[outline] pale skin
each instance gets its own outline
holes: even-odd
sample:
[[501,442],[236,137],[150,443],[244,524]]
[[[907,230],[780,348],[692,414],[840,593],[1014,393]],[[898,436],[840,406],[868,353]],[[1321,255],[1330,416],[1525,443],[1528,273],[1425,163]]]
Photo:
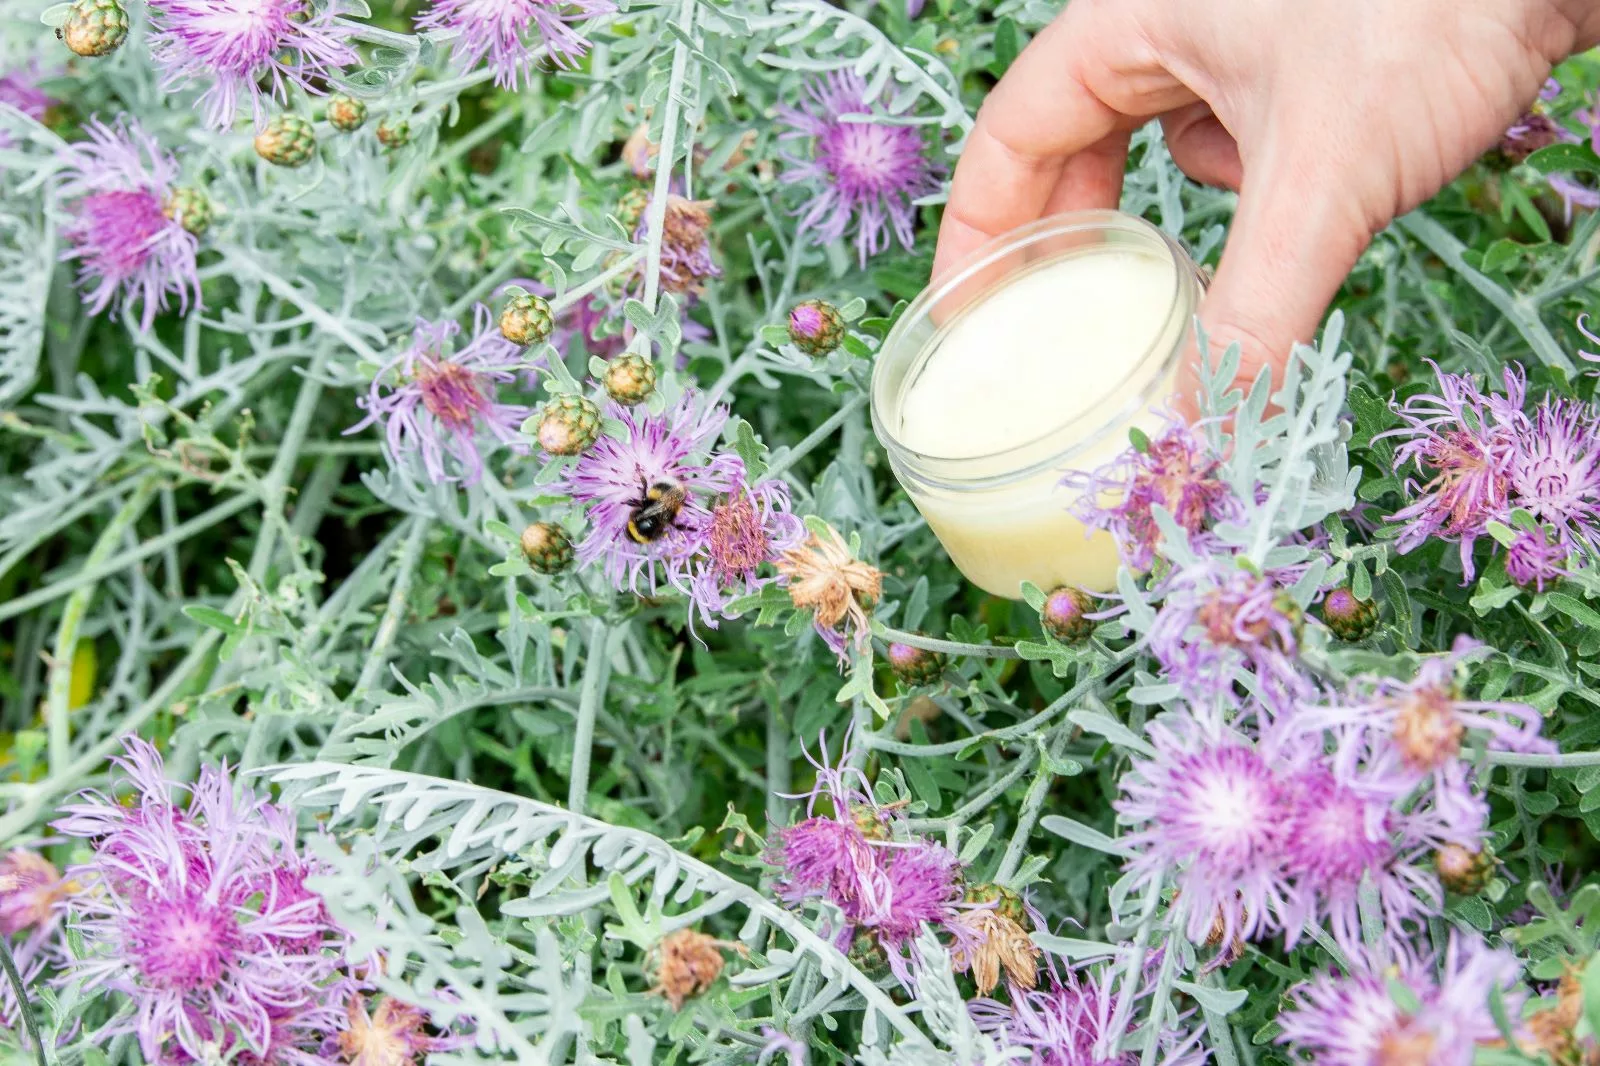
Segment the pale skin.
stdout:
[[1194,180],[1239,191],[1238,207],[1216,275],[1199,313],[1214,342],[1241,344],[1245,379],[1266,363],[1281,370],[1294,341],[1310,342],[1328,304],[1366,246],[1391,220],[1423,203],[1489,148],[1535,98],[1555,62],[1600,42],[1600,0],[1070,0],[1062,14],[1033,40],[985,101],[956,170],[938,241],[936,275],[997,234],[1062,210],[1117,207],[1130,134],[1149,119],[1160,119],[1175,162]]

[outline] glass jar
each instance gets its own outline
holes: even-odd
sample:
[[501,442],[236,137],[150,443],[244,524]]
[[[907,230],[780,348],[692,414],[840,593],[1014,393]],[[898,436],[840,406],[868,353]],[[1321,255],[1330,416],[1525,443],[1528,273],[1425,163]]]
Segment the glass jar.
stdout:
[[893,328],[877,358],[870,395],[873,426],[897,477],[957,567],[974,584],[997,597],[1018,598],[1024,579],[1047,591],[1063,584],[1101,592],[1114,587],[1119,555],[1109,534],[1088,529],[1068,512],[1075,496],[1061,485],[1071,471],[1093,471],[1127,448],[1132,427],[1156,436],[1165,421],[1161,410],[1176,392],[1178,372],[1203,287],[1200,271],[1181,246],[1143,219],[1113,211],[1082,211],[1045,218],[997,238],[920,293]]

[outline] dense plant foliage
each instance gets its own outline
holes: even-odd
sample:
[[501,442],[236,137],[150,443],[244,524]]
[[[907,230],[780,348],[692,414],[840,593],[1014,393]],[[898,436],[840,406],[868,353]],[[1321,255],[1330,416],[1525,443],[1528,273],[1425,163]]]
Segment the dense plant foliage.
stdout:
[[[1056,8],[1040,0],[827,3],[807,0],[12,0],[0,14],[0,837],[1,1043],[8,1061],[304,1064],[511,1061],[530,1063],[1575,1063],[1600,1061],[1596,833],[1600,831],[1600,417],[1588,320],[1600,267],[1599,67],[1572,59],[1494,153],[1378,238],[1349,279],[1316,347],[1298,348],[1280,380],[1234,388],[1237,352],[1208,351],[1199,422],[1132,439],[1125,457],[1078,482],[1084,519],[1117,537],[1126,565],[1113,595],[1025,587],[1017,602],[982,595],[958,575],[891,475],[867,419],[865,385],[890,324],[927,280],[944,186],[982,96]],[[1134,137],[1123,204],[1214,263],[1235,198],[1184,180],[1152,127]]]

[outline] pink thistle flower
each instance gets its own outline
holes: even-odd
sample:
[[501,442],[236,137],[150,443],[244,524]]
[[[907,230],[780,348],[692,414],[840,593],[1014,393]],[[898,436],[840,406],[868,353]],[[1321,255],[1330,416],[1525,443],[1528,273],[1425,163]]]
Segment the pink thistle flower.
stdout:
[[1543,529],[1531,530],[1524,529],[1517,532],[1507,550],[1505,558],[1506,573],[1514,583],[1525,588],[1532,587],[1539,592],[1543,592],[1547,584],[1554,584],[1571,573],[1566,567],[1569,554],[1567,548],[1549,537]]
[[1122,797],[1113,804],[1121,820],[1134,828],[1121,841],[1135,853],[1126,866],[1140,885],[1169,873],[1176,876],[1190,940],[1205,943],[1220,918],[1223,944],[1268,930],[1282,906],[1286,887],[1281,857],[1290,798],[1283,781],[1262,755],[1231,736],[1214,734],[1186,712],[1178,711],[1149,724],[1148,732],[1157,754],[1152,758],[1136,760],[1120,782]]
[[1149,645],[1171,681],[1215,692],[1231,688],[1238,666],[1250,667],[1277,694],[1300,694],[1308,687],[1294,664],[1303,617],[1296,603],[1270,577],[1257,575],[1230,562],[1208,558],[1177,571],[1166,581],[1166,598],[1148,635]]
[[[386,443],[392,460],[419,451],[427,477],[435,483],[457,481],[473,485],[484,475],[479,440],[480,429],[518,453],[528,450],[517,429],[532,412],[529,407],[497,401],[498,386],[515,381],[522,364],[521,349],[500,335],[487,306],[476,307],[472,338],[459,350],[451,351],[461,328],[454,322],[430,323],[419,318],[411,347],[377,372],[366,397],[356,401],[369,414],[345,432],[348,436],[382,420]],[[447,472],[443,458],[449,453],[460,467],[460,475]]]
[[495,85],[515,91],[520,79],[532,82],[541,54],[547,54],[559,66],[573,67],[589,48],[589,42],[570,24],[615,12],[612,0],[434,0],[430,9],[415,21],[417,28],[457,34],[453,57],[462,72],[473,70],[487,58],[495,73]]
[[162,85],[172,89],[198,80],[211,82],[199,99],[208,126],[226,130],[236,119],[242,94],[247,95],[258,128],[266,120],[268,99],[286,105],[291,85],[313,95],[322,95],[321,83],[337,74],[342,68],[360,63],[360,57],[349,42],[352,30],[338,18],[338,6],[305,0],[148,0],[152,16],[151,55],[165,75]]
[[1542,401],[1518,439],[1507,470],[1510,506],[1523,508],[1557,531],[1562,542],[1575,548],[1600,549],[1600,419],[1593,408],[1566,398]]
[[[1490,949],[1481,941],[1452,934],[1441,968],[1432,960],[1403,954],[1393,963],[1369,952],[1354,952],[1357,970],[1343,975],[1325,975],[1297,988],[1294,1006],[1277,1016],[1282,1032],[1278,1039],[1309,1055],[1321,1066],[1372,1066],[1379,1063],[1417,1062],[1435,1066],[1470,1066],[1479,1047],[1502,1039],[1489,1008],[1489,997],[1498,990],[1509,1018],[1517,1018],[1526,993],[1518,984],[1522,967],[1508,951]],[[1403,1005],[1390,988],[1396,981],[1408,992],[1410,1002]]]
[[[557,487],[587,509],[591,528],[578,547],[579,566],[600,565],[613,587],[639,592],[642,586],[653,592],[662,581],[693,599],[698,594],[693,577],[706,558],[712,529],[711,499],[730,496],[743,487],[745,470],[738,456],[712,451],[729,415],[724,407],[701,408],[699,396],[690,390],[665,414],[652,414],[646,408],[609,404],[605,415],[623,423],[625,437],[601,436],[571,467]],[[683,503],[659,537],[642,544],[629,533],[629,522],[651,486],[663,482],[681,485],[687,491]]]
[[961,890],[958,878],[961,863],[955,854],[942,846],[920,838],[907,845],[887,845],[883,847],[889,891],[883,911],[863,923],[873,927],[892,959],[901,947],[918,935],[923,923],[945,922],[954,917],[953,904],[960,898]]
[[[1139,1061],[1138,1052],[1126,1052],[1113,1058],[1108,1052],[1113,1037],[1130,1037],[1132,1033],[1113,1033],[1118,994],[1113,985],[1113,969],[1104,969],[1097,974],[1070,969],[1052,974],[1046,986],[1029,992],[1012,987],[1010,1005],[986,998],[972,1002],[969,1009],[978,1027],[996,1037],[1004,1048],[1025,1048],[1032,1054],[1028,1061],[1036,1066],[1131,1066]],[[1200,1042],[1203,1030],[1188,1032],[1174,1028],[1159,1034],[1160,1062],[1165,1066],[1203,1066],[1208,1055]]]
[[1483,701],[1464,698],[1461,678],[1465,661],[1481,646],[1469,637],[1459,637],[1450,653],[1426,659],[1410,682],[1374,677],[1361,679],[1356,686],[1356,699],[1351,705],[1303,708],[1296,720],[1301,729],[1319,730],[1355,726],[1389,738],[1393,749],[1412,774],[1414,783],[1458,762],[1462,745],[1469,732],[1480,734],[1488,748],[1523,752],[1554,752],[1555,746],[1540,735],[1542,718],[1532,706],[1506,701]]
[[[686,295],[691,300],[700,293],[707,279],[721,276],[722,271],[713,257],[710,246],[712,201],[694,201],[670,192],[663,218],[660,246],[660,286],[667,291]],[[652,208],[647,203],[634,230],[633,238],[636,243],[645,244],[651,239]],[[629,284],[634,290],[642,290],[645,267],[642,263]]]
[[1294,886],[1287,892],[1281,918],[1287,947],[1293,947],[1307,924],[1323,924],[1346,952],[1359,952],[1363,940],[1357,899],[1363,876],[1370,876],[1383,908],[1389,933],[1399,937],[1404,922],[1438,910],[1442,897],[1436,876],[1422,864],[1431,849],[1406,831],[1408,819],[1395,809],[1395,803],[1410,791],[1410,784],[1376,775],[1361,779],[1340,779],[1320,761],[1313,761],[1285,779],[1287,806],[1282,847],[1285,869]]
[[780,141],[809,141],[810,158],[785,157],[789,166],[780,179],[785,183],[807,185],[815,191],[812,199],[799,210],[800,228],[819,244],[828,244],[852,232],[860,263],[888,248],[891,232],[908,251],[914,241],[915,200],[939,191],[942,171],[927,159],[924,137],[917,127],[891,124],[893,120],[866,102],[866,83],[853,72],[837,71],[807,81],[801,107],[780,107],[776,116],[791,128],[779,135]]
[[802,521],[790,511],[787,484],[771,478],[748,488],[741,486],[711,507],[704,561],[697,569],[692,580],[693,597],[706,624],[715,627],[714,613],[723,611],[735,599],[753,594],[779,578],[776,573],[761,574],[764,564],[774,563],[784,552],[798,545],[806,534]]
[[1488,522],[1508,514],[1512,467],[1519,431],[1526,421],[1521,412],[1526,383],[1516,368],[1505,368],[1505,396],[1485,395],[1470,377],[1443,372],[1435,366],[1440,393],[1414,395],[1394,409],[1406,424],[1374,439],[1401,438],[1394,457],[1397,469],[1411,463],[1432,475],[1424,485],[1408,479],[1407,488],[1415,500],[1389,519],[1405,524],[1395,546],[1403,554],[1435,538],[1458,541],[1464,577],[1469,582],[1476,573],[1471,553],[1477,538],[1485,534]]
[[[46,75],[36,59],[26,66],[14,68],[0,75],[0,104],[13,109],[38,122],[45,121],[51,109],[60,103],[39,87],[39,83]],[[16,143],[11,131],[5,127],[13,124],[14,120],[9,122],[0,114],[0,148],[11,147]]]
[[131,808],[90,790],[54,825],[69,836],[87,837],[95,851],[93,860],[69,872],[84,888],[68,905],[91,953],[72,962],[71,973],[88,987],[126,995],[136,1009],[99,1032],[105,1037],[135,1032],[146,1061],[204,1060],[218,1048],[245,1048],[261,1062],[294,1061],[290,1055],[267,1058],[272,1049],[302,1047],[329,1020],[317,1011],[349,982],[339,969],[344,939],[312,898],[278,890],[272,872],[285,865],[301,870],[307,863],[269,822],[287,817],[246,789],[236,794],[226,766],[204,768],[182,807],[153,747],[132,736],[124,740],[126,755],[112,760],[136,795]]
[[200,289],[196,266],[198,241],[165,211],[178,171],[175,160],[134,122],[119,122],[113,127],[91,120],[85,127],[89,140],[65,146],[60,153],[63,179],[60,189],[70,218],[62,230],[69,246],[62,258],[79,262],[77,282],[92,313],[99,314],[111,305],[142,303],[141,329],[149,331],[158,310],[165,310],[169,296],[177,296],[181,310],[200,305]]
[[1128,449],[1116,460],[1094,472],[1070,474],[1064,484],[1081,494],[1074,512],[1088,527],[1110,531],[1117,541],[1124,564],[1132,571],[1146,572],[1154,565],[1162,535],[1154,516],[1156,507],[1164,508],[1195,545],[1203,543],[1203,534],[1218,521],[1239,515],[1241,506],[1221,477],[1221,462],[1194,428],[1176,421],[1163,433],[1150,441],[1144,450]]
[[0,936],[8,936],[31,929],[48,931],[57,923],[59,905],[73,892],[73,885],[61,877],[54,865],[42,856],[22,848],[15,848],[0,858]]

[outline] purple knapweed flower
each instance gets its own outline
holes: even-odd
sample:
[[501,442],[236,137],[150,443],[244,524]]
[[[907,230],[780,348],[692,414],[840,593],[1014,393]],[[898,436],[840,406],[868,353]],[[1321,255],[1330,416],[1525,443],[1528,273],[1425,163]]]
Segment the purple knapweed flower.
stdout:
[[1397,468],[1412,464],[1430,476],[1424,484],[1408,478],[1406,486],[1414,501],[1389,519],[1403,524],[1395,545],[1402,555],[1436,538],[1459,541],[1461,565],[1467,582],[1476,574],[1471,553],[1477,538],[1485,534],[1488,521],[1501,519],[1509,512],[1510,476],[1520,428],[1526,421],[1521,412],[1526,384],[1518,368],[1507,367],[1504,374],[1505,395],[1485,394],[1470,377],[1435,370],[1439,383],[1438,394],[1417,394],[1392,408],[1405,424],[1374,439],[1400,438],[1394,457]]
[[1175,572],[1165,582],[1166,598],[1149,633],[1149,645],[1168,678],[1188,689],[1223,690],[1232,686],[1238,666],[1248,667],[1268,686],[1267,696],[1301,692],[1307,685],[1294,664],[1303,614],[1285,590],[1269,577],[1209,557]]
[[339,18],[338,6],[305,0],[148,0],[152,17],[151,56],[164,73],[164,86],[171,88],[197,81],[210,83],[199,98],[207,125],[226,130],[237,118],[241,94],[248,95],[257,126],[266,121],[268,99],[287,104],[291,86],[321,96],[324,82],[345,67],[358,64],[361,58],[349,42],[353,29]]
[[587,52],[590,43],[569,24],[615,12],[612,0],[434,0],[430,9],[416,20],[417,29],[455,33],[454,56],[459,69],[469,72],[487,59],[494,71],[496,86],[516,91],[520,79],[532,82],[539,60],[546,55],[557,65],[571,67]]
[[1130,448],[1111,463],[1093,472],[1070,474],[1064,484],[1081,494],[1073,512],[1089,527],[1109,531],[1116,539],[1124,564],[1137,573],[1150,570],[1163,537],[1154,515],[1156,507],[1164,508],[1195,545],[1201,544],[1201,535],[1219,520],[1237,515],[1242,507],[1221,477],[1221,462],[1194,428],[1175,421],[1163,434],[1150,440],[1143,450]]
[[959,880],[960,861],[954,853],[936,843],[919,838],[905,844],[884,845],[881,850],[889,890],[880,913],[863,917],[861,924],[873,928],[893,965],[903,947],[918,935],[923,924],[945,922],[955,916],[953,905],[962,895]]
[[[1385,1063],[1424,1063],[1428,1066],[1470,1066],[1479,1047],[1502,1039],[1489,1006],[1490,995],[1499,992],[1508,1017],[1516,1019],[1527,993],[1518,985],[1522,967],[1508,951],[1491,949],[1481,941],[1452,934],[1440,971],[1433,960],[1403,954],[1394,961],[1369,952],[1353,953],[1359,969],[1344,975],[1325,975],[1299,987],[1293,1007],[1277,1016],[1282,1032],[1278,1041],[1291,1044],[1322,1066],[1373,1066]],[[1397,982],[1407,990],[1409,1002],[1401,1003],[1391,986]]]
[[[988,999],[974,1000],[968,1008],[979,1028],[995,1037],[1003,1048],[1023,1048],[1031,1054],[1027,1061],[1035,1066],[1131,1066],[1139,1061],[1139,1052],[1126,1050],[1114,1056],[1111,1052],[1112,1039],[1130,1037],[1132,1032],[1112,1033],[1119,994],[1114,985],[1115,968],[1105,968],[1096,973],[1069,969],[1059,973],[1052,972],[1045,986],[1029,992],[1012,987],[1010,1004]],[[1163,1031],[1159,1037],[1159,1062],[1166,1066],[1202,1066],[1208,1059],[1201,1041],[1203,1029],[1188,1031],[1174,1028]]]
[[[891,838],[891,812],[880,809],[873,801],[864,774],[848,764],[849,738],[835,767],[826,762],[826,735],[818,740],[823,759],[816,759],[803,749],[803,754],[816,770],[816,783],[805,797],[807,818],[793,825],[775,829],[765,859],[780,871],[777,887],[778,895],[791,905],[809,897],[824,897],[839,907],[849,922],[883,912],[891,890],[888,877],[869,840],[883,841]],[[816,814],[817,803],[825,799],[832,809],[831,817]]]
[[[65,807],[55,829],[90,842],[95,858],[68,873],[84,887],[68,904],[90,953],[72,962],[69,979],[126,997],[134,1009],[99,1031],[101,1037],[136,1033],[146,1062],[206,1061],[225,1048],[263,1063],[296,1063],[336,1016],[323,1008],[340,1001],[349,979],[341,972],[343,939],[313,896],[279,890],[274,872],[287,866],[299,872],[308,862],[281,833],[282,812],[247,789],[237,791],[226,766],[204,768],[192,787],[167,782],[158,753],[149,743],[128,736],[124,755],[112,760],[134,797],[130,807],[90,790]],[[187,791],[187,804],[178,804],[177,792]]]
[[15,848],[0,857],[0,936],[8,936],[29,930],[49,930],[56,924],[60,903],[70,896],[72,889],[70,882],[62,878],[53,863],[42,856],[23,848]]
[[1405,831],[1408,820],[1394,805],[1410,791],[1410,784],[1382,774],[1342,779],[1320,760],[1312,760],[1295,772],[1283,776],[1286,804],[1282,849],[1285,873],[1293,880],[1280,915],[1287,947],[1293,947],[1308,923],[1325,927],[1346,952],[1359,952],[1362,942],[1358,897],[1364,875],[1371,878],[1384,912],[1386,929],[1393,936],[1401,936],[1403,923],[1437,911],[1441,898],[1437,877],[1421,863],[1430,852],[1426,842]]
[[854,72],[836,71],[807,81],[801,107],[780,107],[777,117],[791,128],[779,135],[780,141],[808,140],[810,144],[810,158],[785,157],[789,165],[780,180],[789,184],[804,183],[815,190],[813,198],[799,210],[801,231],[809,233],[816,243],[827,244],[852,233],[860,263],[888,248],[891,232],[908,251],[913,246],[914,201],[940,190],[940,170],[928,160],[922,132],[916,126],[898,125],[866,102],[866,83]]
[[1568,549],[1547,534],[1543,529],[1533,530],[1523,529],[1516,533],[1506,551],[1505,564],[1507,576],[1517,585],[1543,592],[1547,584],[1553,584],[1570,573],[1566,566],[1569,555]]
[[1120,780],[1121,797],[1113,804],[1122,822],[1133,828],[1120,841],[1134,853],[1127,866],[1141,885],[1171,873],[1177,883],[1189,938],[1198,944],[1207,940],[1220,922],[1222,944],[1267,930],[1282,907],[1286,881],[1281,859],[1288,797],[1285,784],[1263,755],[1232,735],[1208,728],[1185,711],[1172,711],[1147,727],[1156,755],[1136,760]]
[[[377,371],[366,397],[356,400],[368,415],[344,432],[349,435],[381,420],[390,457],[397,461],[410,452],[419,452],[428,478],[435,483],[459,480],[470,486],[483,476],[483,462],[479,442],[480,429],[517,452],[527,451],[517,429],[532,411],[525,406],[497,401],[498,386],[515,381],[523,363],[521,349],[500,335],[487,306],[476,307],[472,338],[458,350],[452,350],[460,328],[454,321],[432,323],[419,319],[409,349]],[[444,460],[447,453],[455,458],[460,473],[448,472]]]
[[1518,436],[1507,471],[1510,506],[1526,510],[1556,531],[1561,541],[1574,548],[1600,549],[1600,417],[1593,408],[1567,398],[1542,400]]
[[[744,465],[736,455],[711,451],[729,416],[725,407],[702,407],[699,395],[690,390],[668,411],[656,415],[643,408],[608,404],[605,415],[623,423],[624,437],[602,436],[580,456],[557,487],[588,510],[590,529],[578,547],[579,566],[600,565],[608,580],[618,589],[655,591],[662,581],[693,598],[695,570],[707,556],[712,524],[712,501],[738,492],[744,485]],[[682,487],[687,494],[660,535],[642,544],[629,532],[630,520],[652,486],[663,483]]]
[[175,160],[133,121],[120,121],[112,127],[91,119],[85,126],[88,140],[64,146],[60,153],[62,181],[60,192],[70,218],[62,228],[69,247],[61,258],[78,262],[77,283],[92,313],[102,313],[108,306],[142,304],[141,329],[149,331],[158,310],[166,310],[169,296],[176,296],[182,310],[200,306],[200,287],[196,267],[198,241],[165,211],[178,171]]
[[[14,68],[0,75],[0,105],[11,108],[36,121],[43,122],[52,108],[59,103],[39,86],[41,80],[47,76],[36,60],[26,66]],[[0,148],[11,147],[16,143],[12,133],[4,127],[11,124],[4,117],[0,117]]]
[[[690,200],[675,193],[669,193],[663,217],[659,273],[660,287],[666,291],[681,294],[692,300],[701,292],[705,281],[723,274],[712,254],[710,244],[713,201]],[[635,243],[646,244],[651,240],[652,206],[646,206],[632,234]],[[643,260],[627,285],[632,293],[642,292],[645,267]]]
[[1418,780],[1458,762],[1464,740],[1469,732],[1480,735],[1490,749],[1524,752],[1554,752],[1555,746],[1540,735],[1542,718],[1532,706],[1514,702],[1465,699],[1460,677],[1465,661],[1480,645],[1464,635],[1456,640],[1451,652],[1424,660],[1411,681],[1374,677],[1359,679],[1347,704],[1303,708],[1295,720],[1300,728],[1317,730],[1356,726],[1383,737]]
[[742,485],[711,507],[704,558],[696,567],[692,581],[693,597],[706,624],[715,627],[715,616],[736,599],[753,594],[779,578],[775,572],[762,573],[765,564],[774,562],[782,553],[798,545],[805,535],[804,523],[789,510],[788,486],[780,480],[768,479],[747,488]]

